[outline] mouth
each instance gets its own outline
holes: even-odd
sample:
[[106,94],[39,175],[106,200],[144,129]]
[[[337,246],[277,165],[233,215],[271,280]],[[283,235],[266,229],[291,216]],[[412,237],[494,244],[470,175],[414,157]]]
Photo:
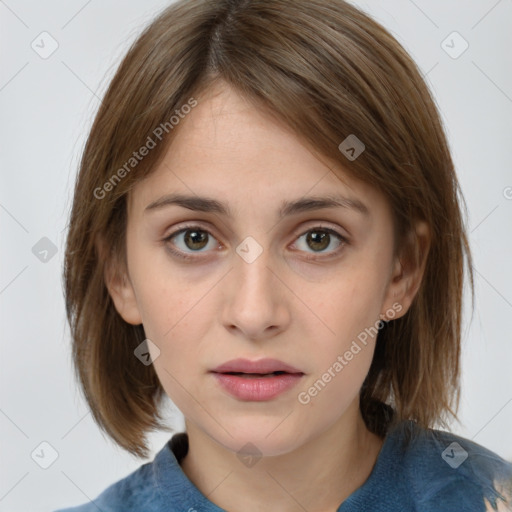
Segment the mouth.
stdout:
[[229,394],[238,400],[248,402],[259,402],[272,400],[295,387],[305,374],[295,367],[276,359],[265,358],[254,361],[248,359],[238,358],[222,364],[211,371],[219,385]]
[[[267,365],[266,370],[254,371],[244,371],[218,368],[211,372],[222,389],[235,398],[240,401],[251,402],[256,402],[269,401],[277,398],[297,385],[304,375],[304,373],[299,371],[289,371],[281,369],[269,371],[268,365],[268,361],[262,365]],[[259,363],[250,363],[248,365],[261,364],[261,360]]]
[[281,375],[290,374],[289,372],[281,371],[277,371],[263,374],[257,373],[232,372],[213,372],[216,373],[220,373],[226,375],[231,375],[238,376],[244,378],[264,378],[273,377]]
[[220,365],[211,371],[215,373],[238,376],[245,378],[274,377],[286,374],[294,375],[297,374],[304,375],[304,372],[280,360],[267,358],[254,361],[247,359],[238,358],[227,362]]

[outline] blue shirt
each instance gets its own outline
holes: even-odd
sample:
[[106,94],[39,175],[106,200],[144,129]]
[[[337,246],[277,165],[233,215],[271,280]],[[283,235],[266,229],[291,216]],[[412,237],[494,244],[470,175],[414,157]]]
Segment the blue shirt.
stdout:
[[[388,431],[372,472],[364,484],[350,495],[338,508],[338,512],[476,512],[492,510],[512,510],[512,503],[505,504],[505,494],[510,498],[512,491],[512,464],[504,460],[494,453],[471,441],[443,431],[422,428],[412,421],[404,421]],[[188,478],[178,463],[188,452],[188,437],[186,433],[178,433],[173,436],[154,458],[124,478],[108,487],[92,502],[73,508],[62,509],[56,512],[221,512],[224,511],[205,497]]]

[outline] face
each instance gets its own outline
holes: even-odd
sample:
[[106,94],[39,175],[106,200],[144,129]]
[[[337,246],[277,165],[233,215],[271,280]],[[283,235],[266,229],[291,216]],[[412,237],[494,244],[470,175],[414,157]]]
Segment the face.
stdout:
[[[109,282],[109,289],[118,311],[128,323],[143,324],[146,336],[160,351],[152,350],[153,363],[163,388],[188,421],[233,452],[250,441],[266,456],[289,452],[338,423],[355,400],[371,364],[379,318],[403,316],[410,303],[410,289],[393,254],[393,226],[390,208],[382,194],[322,160],[284,126],[252,106],[227,87],[220,84],[198,99],[198,105],[183,120],[160,166],[131,192],[128,203],[127,244],[128,279],[122,284]],[[213,369],[238,357],[254,361],[269,358],[280,360],[301,372],[287,389],[270,398],[250,399],[231,394]],[[248,387],[257,386],[253,377]]]

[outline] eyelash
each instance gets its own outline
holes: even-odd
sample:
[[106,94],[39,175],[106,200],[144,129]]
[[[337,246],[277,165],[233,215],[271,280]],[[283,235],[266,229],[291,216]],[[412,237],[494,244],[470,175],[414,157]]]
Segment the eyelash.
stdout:
[[[318,225],[313,227],[298,235],[297,239],[301,238],[309,233],[318,231],[326,234],[333,235],[339,239],[340,245],[335,250],[328,253],[329,257],[337,255],[348,242],[346,238],[333,229],[325,226]],[[168,243],[175,237],[189,230],[196,230],[205,233],[210,237],[215,238],[207,229],[203,229],[201,226],[195,225],[187,225],[175,231],[163,239],[163,242]],[[189,261],[196,260],[202,257],[179,251],[168,246],[168,250],[175,256],[184,260]],[[306,256],[305,259],[309,261],[317,261],[325,258],[321,256]],[[199,253],[201,251],[195,251]]]

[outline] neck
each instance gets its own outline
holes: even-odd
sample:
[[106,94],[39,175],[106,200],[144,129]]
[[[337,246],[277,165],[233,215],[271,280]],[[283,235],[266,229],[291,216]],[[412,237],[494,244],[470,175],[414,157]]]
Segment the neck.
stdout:
[[189,451],[181,463],[182,470],[200,491],[211,501],[225,510],[243,510],[247,512],[257,512],[268,509],[269,503],[275,509],[285,512],[335,512],[343,501],[366,481],[374,466],[383,443],[382,439],[368,431],[358,406],[347,411],[341,419],[326,431],[291,452],[276,456],[261,457],[255,464],[248,467],[241,463],[236,454],[219,444],[193,424],[186,422],[189,441]]

